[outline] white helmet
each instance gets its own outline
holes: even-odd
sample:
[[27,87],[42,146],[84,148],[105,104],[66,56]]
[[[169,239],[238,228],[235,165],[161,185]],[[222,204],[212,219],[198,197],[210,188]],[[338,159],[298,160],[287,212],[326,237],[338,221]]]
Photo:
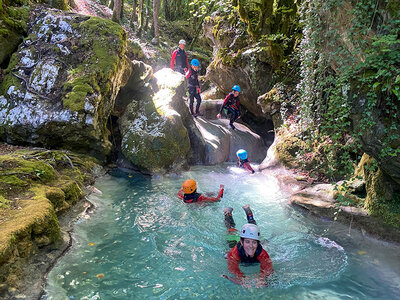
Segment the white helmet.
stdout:
[[240,233],[240,237],[243,238],[245,238],[257,240],[259,241],[260,239],[260,232],[257,225],[253,224],[244,224],[242,228]]
[[181,44],[186,45],[186,44],[185,40],[181,39],[179,42],[179,44]]

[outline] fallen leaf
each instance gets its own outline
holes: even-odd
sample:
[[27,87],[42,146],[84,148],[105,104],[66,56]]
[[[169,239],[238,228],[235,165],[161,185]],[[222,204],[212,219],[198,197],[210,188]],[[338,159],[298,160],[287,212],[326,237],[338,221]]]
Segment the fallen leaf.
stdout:
[[95,276],[100,279],[104,277],[104,274],[102,273],[98,274]]
[[364,251],[358,251],[358,254],[360,255],[364,255],[367,253]]
[[89,243],[88,246],[94,246],[96,244],[92,242],[93,243]]

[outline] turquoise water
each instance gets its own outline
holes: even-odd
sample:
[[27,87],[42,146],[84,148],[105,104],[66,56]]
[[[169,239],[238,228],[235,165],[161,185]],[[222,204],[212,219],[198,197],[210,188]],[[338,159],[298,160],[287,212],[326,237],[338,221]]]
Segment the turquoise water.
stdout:
[[[288,198],[280,191],[274,178],[260,174],[249,175],[240,173],[237,168],[223,165],[215,167],[195,167],[179,176],[148,177],[138,174],[129,174],[118,171],[99,180],[96,185],[103,195],[93,194],[89,197],[97,208],[89,219],[79,219],[74,228],[74,246],[58,263],[50,273],[44,299],[282,299],[400,299],[400,250],[394,246],[366,238],[346,226],[313,218],[295,210],[286,204]],[[234,208],[233,215],[238,229],[244,224],[246,219],[241,206],[250,204],[262,235],[264,247],[271,257],[275,271],[269,279],[268,288],[244,288],[229,281],[221,276],[228,273],[224,256],[228,249],[222,211],[227,205]],[[193,177],[198,183],[199,191],[204,193],[217,192],[220,184],[225,184],[225,193],[221,202],[204,204],[185,204],[175,196],[183,181]],[[250,279],[258,270],[257,266],[241,267]]]

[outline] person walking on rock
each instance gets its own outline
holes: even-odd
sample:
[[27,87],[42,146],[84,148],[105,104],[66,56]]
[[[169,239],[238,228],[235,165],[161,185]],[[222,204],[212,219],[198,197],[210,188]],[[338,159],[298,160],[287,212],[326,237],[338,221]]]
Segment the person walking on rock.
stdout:
[[[200,93],[201,93],[200,84],[198,78],[198,71],[200,64],[200,62],[196,59],[192,59],[190,68],[187,72],[185,77],[188,81],[189,103],[190,114],[196,117],[200,114],[199,111],[200,106],[201,102],[201,98]],[[196,105],[196,111],[193,110],[193,107],[194,99],[195,97],[197,102]]]
[[233,124],[239,117],[240,119],[240,112],[239,105],[240,103],[239,98],[240,88],[237,84],[232,87],[232,92],[229,93],[226,97],[222,105],[221,106],[219,113],[217,116],[218,119],[221,118],[221,114],[223,109],[226,108],[228,113],[229,115],[230,113],[230,121],[229,126],[230,124],[231,129],[235,130],[235,126]]
[[183,39],[179,41],[179,45],[177,49],[173,52],[171,59],[171,63],[170,65],[171,69],[181,73],[181,74],[185,75],[186,72],[189,68],[189,64],[187,54],[184,49],[186,44],[185,39],[184,41]]
[[[265,279],[273,273],[273,268],[271,260],[267,252],[263,248],[260,242],[260,232],[249,205],[246,205],[242,207],[245,211],[248,223],[243,226],[240,232],[240,240],[230,251],[227,256],[228,269],[234,277],[230,277],[226,275],[222,276],[235,283],[247,287],[251,287],[253,283],[256,288],[264,287],[268,285]],[[260,263],[260,272],[254,281],[242,272],[239,267],[239,263]],[[224,209],[225,222],[228,232],[228,236],[234,237],[237,232],[235,228],[235,223],[232,216],[233,209],[230,206]],[[233,241],[232,238],[227,241]]]
[[207,197],[202,194],[198,193],[197,192],[197,186],[196,182],[192,179],[188,179],[190,180],[186,180],[183,184],[182,187],[178,193],[178,197],[184,201],[186,203],[203,202],[201,201],[208,202],[214,202],[220,200],[223,196],[224,189],[224,185],[220,184],[220,189],[217,197]]

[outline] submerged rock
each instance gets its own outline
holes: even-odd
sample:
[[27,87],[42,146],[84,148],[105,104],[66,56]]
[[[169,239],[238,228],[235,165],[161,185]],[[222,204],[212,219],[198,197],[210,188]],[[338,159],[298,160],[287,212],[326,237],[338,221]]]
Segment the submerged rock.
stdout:
[[115,99],[129,66],[124,55],[126,44],[126,34],[121,26],[108,20],[95,17],[90,17],[53,10],[35,9],[31,14],[28,26],[28,36],[13,55],[0,89],[0,139],[13,144],[27,144],[52,148],[70,149],[95,155],[102,159],[110,152],[111,144],[108,140],[109,133],[106,127],[107,120],[114,105]]

